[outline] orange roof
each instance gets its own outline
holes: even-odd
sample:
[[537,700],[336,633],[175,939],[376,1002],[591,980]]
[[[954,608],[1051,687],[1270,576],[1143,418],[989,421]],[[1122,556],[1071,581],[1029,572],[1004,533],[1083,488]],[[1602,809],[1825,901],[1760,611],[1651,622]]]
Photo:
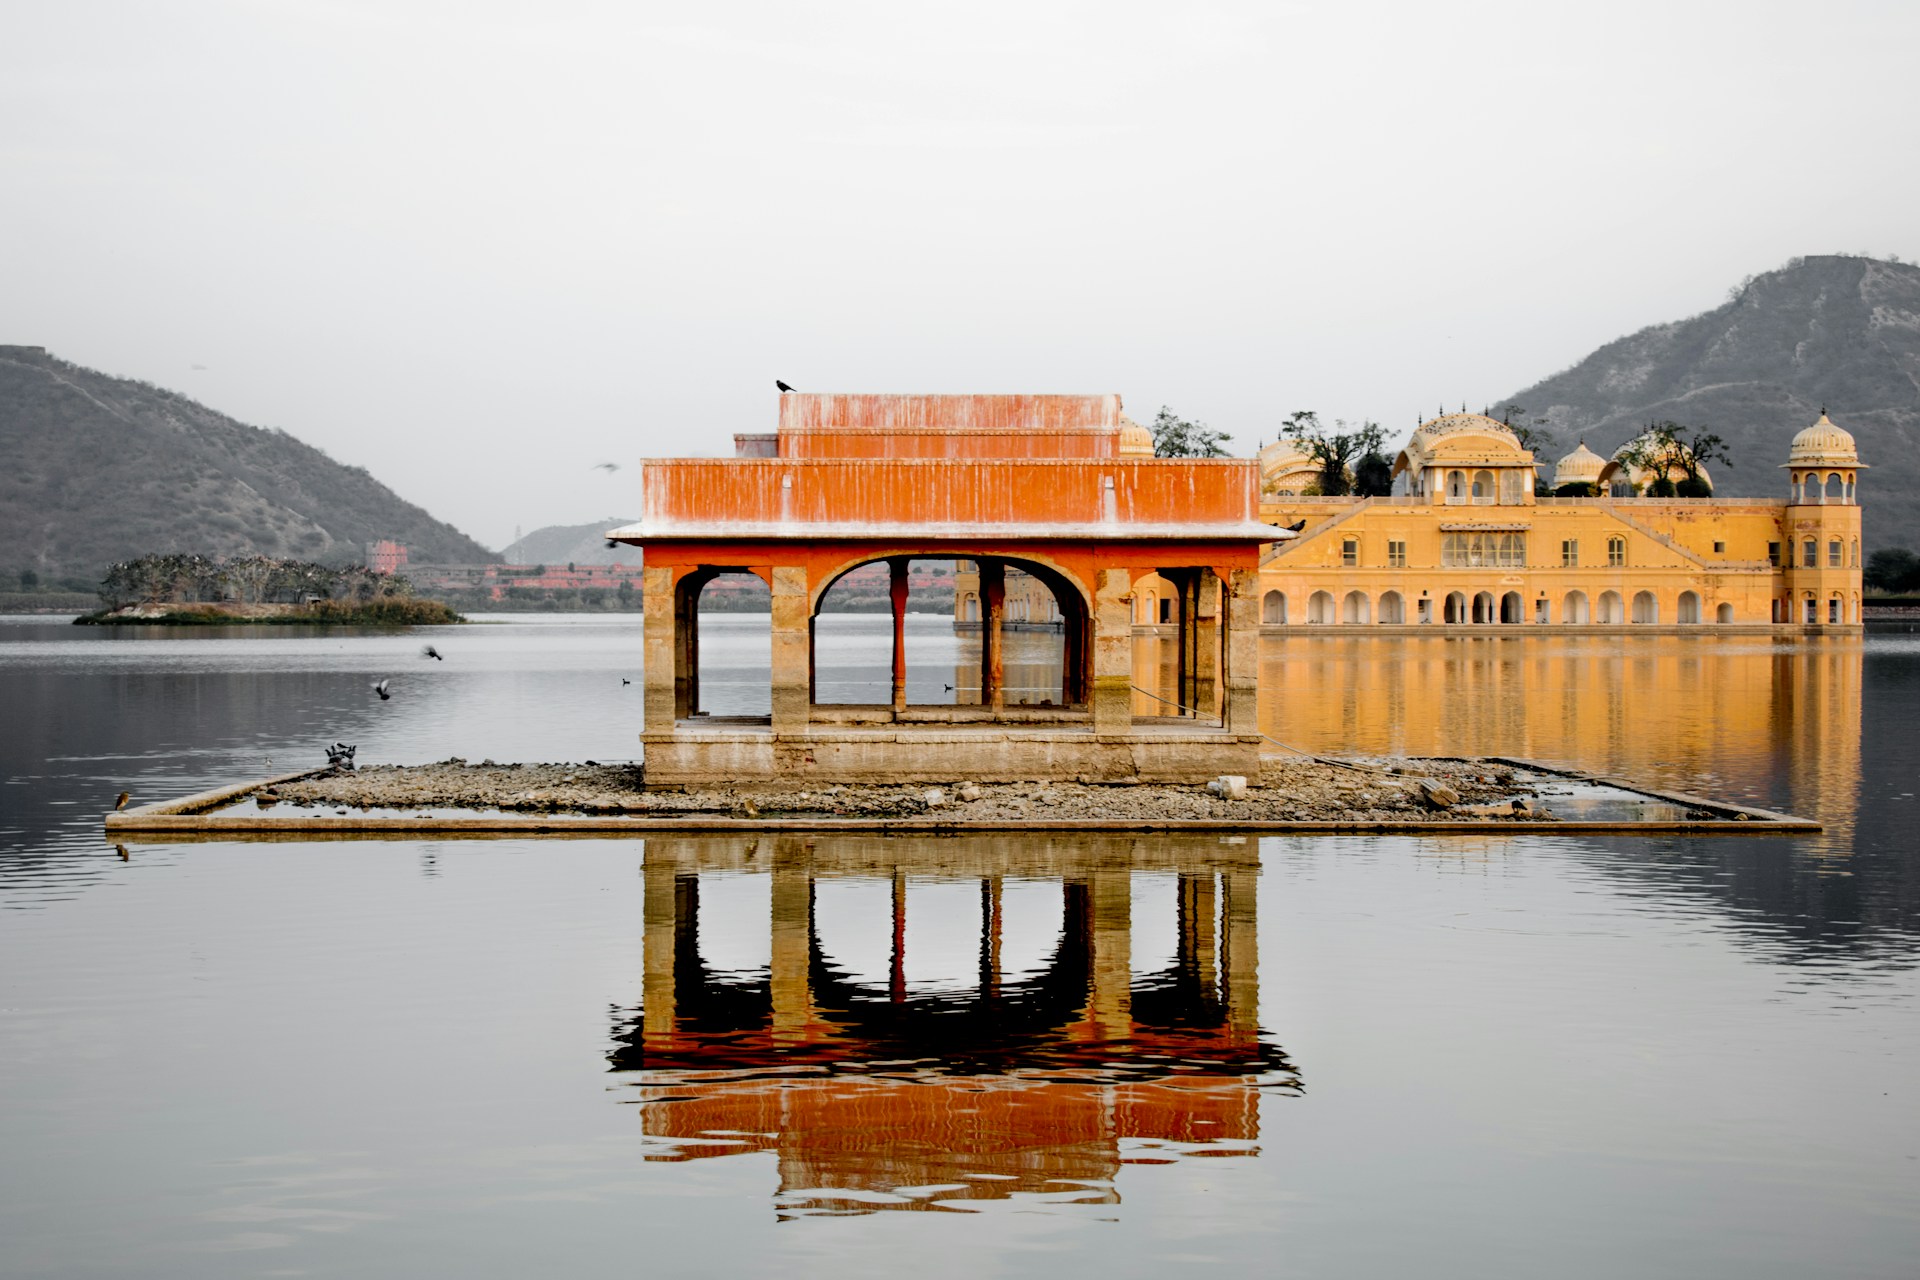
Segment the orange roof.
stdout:
[[995,457],[1110,458],[1118,454],[1122,404],[1118,395],[905,395],[787,393],[780,399],[779,454],[782,458],[857,457]]

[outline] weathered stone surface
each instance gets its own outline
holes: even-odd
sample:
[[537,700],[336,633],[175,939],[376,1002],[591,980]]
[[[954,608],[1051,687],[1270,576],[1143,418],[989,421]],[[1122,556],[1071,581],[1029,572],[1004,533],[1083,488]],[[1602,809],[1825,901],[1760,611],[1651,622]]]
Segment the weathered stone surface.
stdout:
[[1415,786],[1421,798],[1428,807],[1439,810],[1449,809],[1460,802],[1460,793],[1452,788],[1429,777],[1420,777],[1415,780]]

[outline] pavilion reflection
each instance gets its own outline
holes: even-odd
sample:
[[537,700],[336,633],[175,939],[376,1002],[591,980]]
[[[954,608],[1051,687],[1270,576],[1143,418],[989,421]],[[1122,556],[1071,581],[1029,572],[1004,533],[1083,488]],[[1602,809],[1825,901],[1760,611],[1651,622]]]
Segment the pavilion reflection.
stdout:
[[[780,839],[649,839],[646,854],[643,1007],[618,1017],[613,1068],[635,1072],[641,1125],[662,1147],[651,1159],[686,1160],[762,1151],[778,1156],[780,1214],[954,1208],[954,1202],[1027,1195],[1116,1204],[1115,1178],[1122,1164],[1170,1162],[1187,1154],[1257,1155],[1260,1092],[1298,1089],[1298,1074],[1259,1030],[1255,888],[1258,844],[1207,839]],[[908,878],[978,884],[977,941],[967,982],[928,990],[906,980]],[[718,973],[702,955],[701,876],[729,872],[769,876],[771,964],[756,973]],[[817,887],[833,879],[890,885],[892,951],[886,976],[863,979],[835,962],[815,912]],[[1058,885],[1058,932],[1034,967],[1002,973],[1005,886]],[[1132,953],[1134,876],[1173,873],[1176,948],[1165,968],[1136,974]]]

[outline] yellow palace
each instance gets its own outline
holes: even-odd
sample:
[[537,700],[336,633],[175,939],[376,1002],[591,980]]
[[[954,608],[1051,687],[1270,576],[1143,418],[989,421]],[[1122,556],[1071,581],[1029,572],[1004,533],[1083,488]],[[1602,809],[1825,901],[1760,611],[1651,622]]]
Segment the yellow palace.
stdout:
[[[1607,497],[1543,497],[1535,494],[1535,461],[1509,428],[1489,416],[1462,413],[1441,416],[1419,426],[1395,461],[1392,497],[1302,497],[1314,465],[1289,441],[1262,449],[1263,521],[1300,530],[1297,538],[1268,548],[1261,569],[1262,619],[1266,627],[1697,627],[1828,632],[1860,629],[1861,517],[1855,490],[1861,465],[1854,440],[1825,416],[1793,437],[1786,459],[1786,499],[1641,497],[1650,478],[1618,459],[1607,461],[1582,446],[1558,462],[1553,486],[1586,481]],[[1136,600],[1136,622],[1158,622],[1157,603]]]

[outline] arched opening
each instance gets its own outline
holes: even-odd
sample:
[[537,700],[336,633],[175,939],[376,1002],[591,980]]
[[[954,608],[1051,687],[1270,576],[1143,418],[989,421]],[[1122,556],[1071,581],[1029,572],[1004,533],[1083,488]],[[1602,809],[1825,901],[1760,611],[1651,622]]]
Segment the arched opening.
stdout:
[[1844,610],[1843,597],[1836,595],[1829,600],[1828,607],[1828,616],[1827,620],[1829,624],[1841,624],[1844,620]]
[[1632,621],[1636,624],[1658,624],[1659,614],[1657,600],[1651,591],[1641,590],[1634,595],[1632,605]]
[[1677,601],[1677,623],[1684,625],[1692,625],[1701,623],[1701,601],[1699,595],[1690,589],[1681,593]]
[[1448,473],[1447,480],[1447,491],[1449,504],[1463,504],[1466,500],[1466,481],[1464,472],[1455,470]]
[[1308,624],[1332,624],[1335,619],[1335,607],[1333,595],[1322,590],[1313,593],[1308,601]]
[[1447,624],[1459,624],[1467,622],[1467,602],[1463,593],[1457,591],[1448,594],[1444,602],[1443,621]]
[[1716,624],[1725,625],[1734,623],[1734,610],[1732,604],[1723,602],[1716,606],[1715,617]]
[[1363,593],[1356,590],[1348,592],[1342,602],[1342,622],[1348,624],[1365,624],[1371,622],[1371,611],[1369,598]]
[[1405,609],[1403,597],[1396,591],[1387,591],[1381,596],[1378,603],[1378,622],[1387,625],[1399,625],[1405,623]]
[[1844,551],[1842,542],[1839,538],[1829,539],[1827,564],[1831,568],[1837,568],[1844,567]]
[[1503,624],[1520,624],[1524,622],[1524,602],[1518,591],[1508,591],[1501,596],[1499,607],[1499,621]]
[[1839,504],[1845,501],[1844,479],[1837,473],[1830,473],[1827,477],[1824,490],[1823,501],[1827,503]]
[[1850,552],[1850,567],[1855,568],[1860,568],[1860,547],[1859,540],[1856,538],[1851,541]]
[[1584,625],[1590,622],[1589,602],[1585,592],[1576,590],[1566,593],[1563,599],[1562,610],[1562,622],[1566,624]]
[[764,721],[771,717],[772,625],[771,594],[764,580],[742,567],[716,566],[689,572],[674,583],[674,612],[676,620],[674,719],[719,718]]
[[1152,625],[1158,621],[1158,597],[1153,591],[1149,590],[1139,596],[1139,615],[1135,621],[1141,624]]
[[1277,590],[1270,590],[1263,596],[1262,611],[1262,622],[1266,625],[1285,625],[1287,621],[1287,598],[1284,592]]
[[1494,598],[1490,592],[1483,591],[1475,594],[1472,604],[1472,622],[1476,624],[1487,624],[1493,622],[1496,616]]
[[1623,600],[1618,592],[1610,590],[1603,593],[1598,599],[1596,621],[1603,625],[1621,625],[1626,621]]
[[1495,498],[1495,484],[1492,472],[1488,470],[1478,470],[1473,475],[1471,485],[1472,499],[1475,504],[1491,504]]
[[1850,473],[1845,478],[1845,503],[1852,505],[1855,501],[1856,476]]
[[980,621],[979,602],[976,595],[969,593],[963,597],[962,620],[966,622],[976,624]]

